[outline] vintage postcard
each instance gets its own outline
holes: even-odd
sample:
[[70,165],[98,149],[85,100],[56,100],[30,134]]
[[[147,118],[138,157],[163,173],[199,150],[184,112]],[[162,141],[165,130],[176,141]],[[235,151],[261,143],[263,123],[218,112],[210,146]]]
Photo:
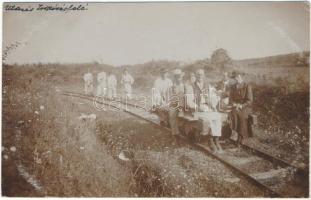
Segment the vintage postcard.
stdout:
[[1,187],[2,196],[9,197],[242,197],[309,197],[309,154],[310,14],[310,3],[306,1],[278,2],[69,2],[3,2],[2,85],[2,164]]

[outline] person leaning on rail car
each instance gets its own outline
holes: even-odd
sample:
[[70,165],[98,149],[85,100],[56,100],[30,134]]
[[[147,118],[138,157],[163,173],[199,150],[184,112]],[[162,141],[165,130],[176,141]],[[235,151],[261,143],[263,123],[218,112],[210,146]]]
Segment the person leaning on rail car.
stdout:
[[156,79],[153,86],[153,92],[154,98],[152,104],[157,107],[160,106],[160,107],[166,104],[167,104],[169,96],[169,89],[172,87],[173,83],[169,78],[168,75],[168,69],[167,71],[166,69],[161,71],[161,76]]
[[253,93],[251,85],[245,82],[243,77],[244,75],[240,73],[235,76],[237,77],[235,78],[238,83],[234,85],[231,92],[230,99],[233,107],[232,114],[232,127],[233,131],[236,131],[238,135],[238,139],[237,140],[238,144],[241,144],[243,139],[250,137],[254,136],[253,135],[250,123],[251,123],[250,117],[252,113]]
[[185,84],[183,83],[183,79],[184,73],[179,69],[175,69],[173,72],[173,84],[169,91],[170,95],[169,102],[169,113],[168,111],[169,117],[169,123],[171,128],[171,132],[174,140],[173,144],[179,144],[179,140],[178,136],[180,133],[179,134],[178,118],[180,114],[182,114],[184,106],[185,90]]
[[171,80],[169,78],[168,70],[165,69],[161,71],[161,76],[159,77],[155,80],[154,85],[152,89],[152,100],[153,112],[157,113],[160,119],[160,124],[163,125],[168,126],[168,121],[167,117],[169,98],[169,91],[173,84]]

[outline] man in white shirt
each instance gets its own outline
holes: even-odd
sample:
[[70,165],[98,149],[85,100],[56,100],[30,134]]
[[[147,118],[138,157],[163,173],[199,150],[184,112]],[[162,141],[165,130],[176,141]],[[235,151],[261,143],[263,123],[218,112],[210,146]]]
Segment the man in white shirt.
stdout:
[[131,75],[127,70],[128,69],[125,69],[121,79],[121,83],[123,87],[124,92],[127,98],[131,99],[132,97],[132,84],[134,83],[134,79]]
[[113,99],[117,97],[117,80],[115,76],[115,75],[110,72],[108,72],[107,85],[107,89],[108,89],[107,93],[107,97],[110,99]]
[[106,73],[104,72],[100,72],[99,74],[98,72],[97,79],[97,90],[96,95],[99,96],[104,97],[106,95],[107,85]]
[[84,90],[85,94],[89,95],[91,94],[93,95],[94,86],[93,85],[93,77],[92,73],[88,72],[89,73],[84,74],[83,78],[84,80]]

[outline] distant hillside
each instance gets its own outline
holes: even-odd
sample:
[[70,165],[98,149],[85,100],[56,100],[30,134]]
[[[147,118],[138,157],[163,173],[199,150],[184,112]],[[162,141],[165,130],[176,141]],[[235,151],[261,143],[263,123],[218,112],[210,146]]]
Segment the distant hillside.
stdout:
[[308,52],[304,51],[306,52],[296,53],[286,54],[282,55],[272,56],[260,58],[245,59],[241,60],[237,60],[233,62],[233,65],[239,65],[245,67],[256,67],[260,66],[265,67],[293,67],[308,66],[309,64],[310,54],[309,50]]
[[[12,66],[19,67],[21,74],[30,70],[35,72],[34,76],[40,76],[49,75],[59,79],[59,81],[72,81],[81,79],[82,81],[83,74],[89,71],[95,75],[102,70],[106,72],[110,71],[116,75],[119,81],[125,67],[135,78],[135,85],[139,87],[147,88],[151,86],[153,82],[160,74],[165,69],[171,71],[176,68],[183,68],[183,70],[186,74],[185,78],[197,69],[202,68],[206,70],[206,74],[210,81],[218,81],[222,75],[223,71],[214,66],[207,57],[188,64],[182,64],[178,61],[158,60],[157,61],[153,60],[145,63],[132,65],[126,65],[119,67],[115,67],[111,65],[101,64],[97,62],[77,64],[66,64],[52,63],[42,64],[40,63],[24,65],[3,65],[4,68]],[[225,66],[224,70],[229,72],[233,70],[241,71],[248,74],[250,80],[261,80],[265,83],[267,79],[273,79],[279,77],[290,77],[294,80],[298,77],[304,77],[305,80],[309,80],[309,76],[308,69],[310,52],[303,52],[299,53],[296,53],[259,58],[239,60],[234,60]]]

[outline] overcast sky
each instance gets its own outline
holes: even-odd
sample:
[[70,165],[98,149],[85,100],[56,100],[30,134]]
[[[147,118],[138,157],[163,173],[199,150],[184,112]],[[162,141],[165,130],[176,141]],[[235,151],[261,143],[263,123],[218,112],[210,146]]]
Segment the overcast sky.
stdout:
[[[155,59],[163,59],[188,61],[210,57],[211,53],[217,48],[226,48],[233,59],[238,59],[267,56],[309,50],[309,4],[304,2],[193,2],[191,3],[88,3],[88,11],[72,11],[65,13],[52,11],[48,12],[37,11],[29,12],[4,11],[3,28],[3,48],[20,41],[20,46],[10,52],[5,62],[10,63],[57,62],[90,62],[97,61],[115,65],[142,63]],[[26,7],[36,4],[17,4]]]

